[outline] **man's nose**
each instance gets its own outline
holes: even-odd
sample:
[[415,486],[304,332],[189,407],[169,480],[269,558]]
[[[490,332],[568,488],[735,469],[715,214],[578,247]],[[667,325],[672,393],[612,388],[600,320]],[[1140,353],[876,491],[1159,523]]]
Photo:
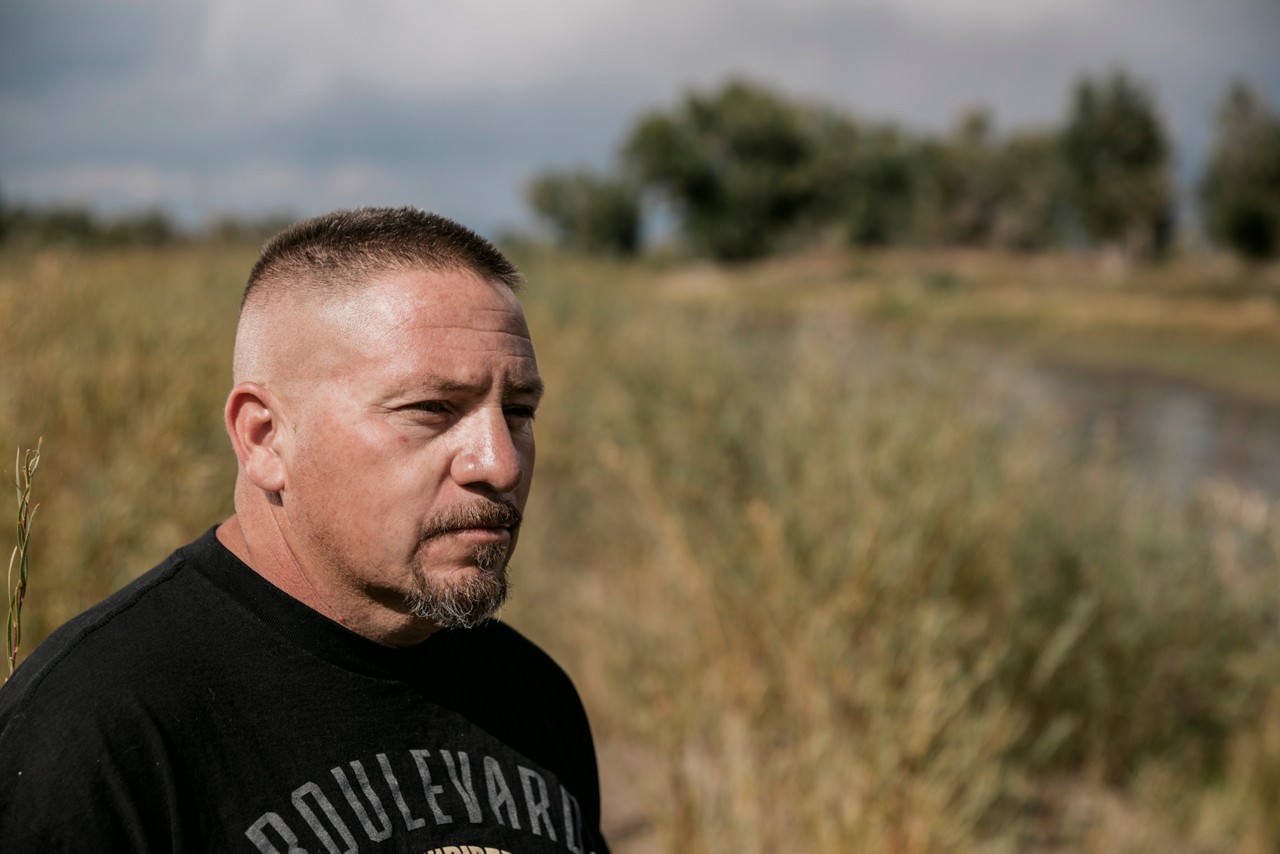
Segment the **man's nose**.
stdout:
[[452,475],[458,484],[473,488],[480,488],[496,493],[510,493],[515,491],[524,478],[525,461],[513,437],[505,415],[501,408],[481,407],[474,411],[462,424],[461,444],[453,459]]

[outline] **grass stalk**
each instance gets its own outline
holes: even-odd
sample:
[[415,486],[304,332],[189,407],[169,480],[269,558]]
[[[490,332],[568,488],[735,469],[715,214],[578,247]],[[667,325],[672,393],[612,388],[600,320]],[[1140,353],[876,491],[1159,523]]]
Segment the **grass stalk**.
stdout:
[[[6,641],[9,675],[15,671],[21,642],[22,610],[28,581],[31,534],[38,505],[32,505],[31,497],[34,475],[39,463],[42,444],[42,437],[35,448],[15,453],[15,481],[18,509],[16,524],[17,543],[11,554],[7,575],[9,598],[6,628]],[[18,570],[16,584],[14,578],[15,562]]]

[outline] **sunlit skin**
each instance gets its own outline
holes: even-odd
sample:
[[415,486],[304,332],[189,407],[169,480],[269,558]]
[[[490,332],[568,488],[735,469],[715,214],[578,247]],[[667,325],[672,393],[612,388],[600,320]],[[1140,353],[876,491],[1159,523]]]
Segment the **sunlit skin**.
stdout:
[[479,573],[476,556],[479,549],[514,551],[519,528],[488,524],[426,537],[432,518],[499,501],[523,511],[531,483],[535,455],[532,419],[543,391],[530,335],[516,296],[507,288],[462,271],[390,273],[344,299],[299,297],[265,309],[248,377],[239,377],[226,405],[226,419],[239,462],[235,515],[219,526],[218,538],[243,561],[285,592],[365,637],[391,646],[419,643],[439,627],[411,612],[405,596],[415,589],[415,572],[440,584]]

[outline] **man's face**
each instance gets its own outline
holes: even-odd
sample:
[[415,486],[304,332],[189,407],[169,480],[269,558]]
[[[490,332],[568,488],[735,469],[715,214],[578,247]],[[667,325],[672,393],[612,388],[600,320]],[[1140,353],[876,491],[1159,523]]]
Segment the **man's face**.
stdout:
[[287,405],[286,484],[280,495],[291,551],[305,567],[323,572],[349,594],[442,625],[471,625],[495,610],[506,595],[505,573],[530,487],[534,462],[533,416],[542,388],[529,331],[515,294],[470,272],[391,273],[347,301],[322,307],[288,371],[293,378],[279,390]]

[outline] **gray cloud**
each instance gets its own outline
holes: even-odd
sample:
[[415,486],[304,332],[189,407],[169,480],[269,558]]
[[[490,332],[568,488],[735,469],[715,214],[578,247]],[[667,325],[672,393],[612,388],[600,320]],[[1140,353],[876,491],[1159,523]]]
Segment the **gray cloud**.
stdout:
[[1280,62],[1272,45],[1280,28],[1280,6],[1266,0],[1236,0],[1213,4],[1182,0],[1140,0],[1120,5],[1094,0],[976,0],[962,5],[942,0],[793,0],[717,0],[598,3],[593,0],[545,0],[537,5],[490,0],[429,3],[327,0],[218,0],[197,6],[145,0],[43,2],[22,0],[0,7],[0,188],[6,195],[41,200],[79,200],[103,206],[161,204],[194,219],[218,209],[315,211],[340,204],[410,202],[434,207],[486,229],[523,220],[520,185],[537,168],[607,162],[614,146],[638,111],[668,104],[690,85],[711,86],[736,73],[869,116],[939,130],[972,103],[990,105],[1002,127],[1060,121],[1074,79],[1122,64],[1154,88],[1178,143],[1183,179],[1191,178],[1209,138],[1212,106],[1232,75],[1243,75],[1280,103]]

